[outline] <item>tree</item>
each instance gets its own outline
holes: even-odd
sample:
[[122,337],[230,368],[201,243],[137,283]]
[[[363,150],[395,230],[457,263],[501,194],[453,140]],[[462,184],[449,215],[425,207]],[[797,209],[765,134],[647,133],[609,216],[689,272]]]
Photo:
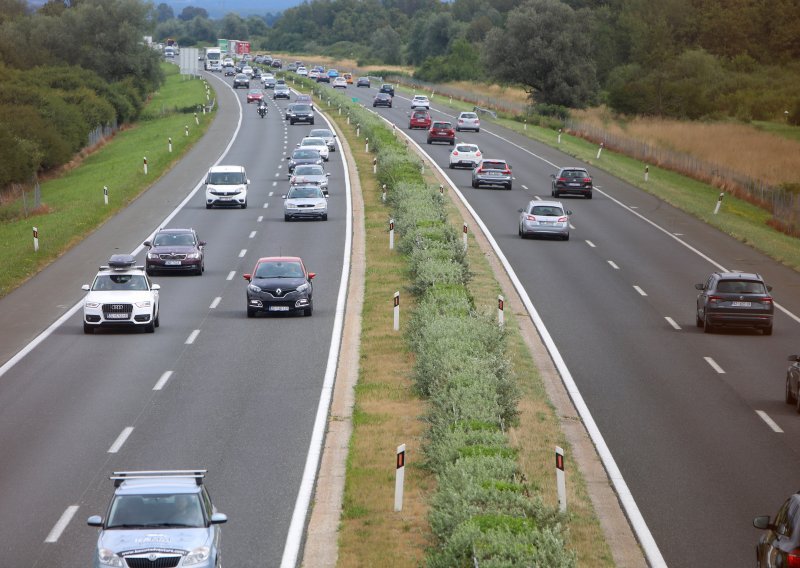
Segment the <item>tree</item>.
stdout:
[[247,25],[246,23],[238,14],[231,12],[224,16],[220,25],[220,31],[221,37],[232,39],[236,39],[243,40],[249,36]]
[[169,20],[174,19],[174,12],[172,7],[167,4],[162,2],[156,8],[156,22],[161,23]]
[[524,85],[533,101],[573,107],[583,107],[595,100],[598,88],[594,63],[591,58],[591,49],[584,23],[570,7],[556,0],[531,0],[509,13],[505,29],[494,28],[486,37],[483,54],[486,66],[497,80]]
[[198,7],[188,6],[182,9],[182,11],[178,18],[184,21],[190,21],[198,17],[206,18],[207,19],[209,15],[206,9]]
[[264,19],[258,16],[253,16],[247,17],[246,23],[250,36],[265,36],[269,33],[269,29]]
[[369,41],[370,48],[370,53],[373,58],[383,63],[390,65],[399,65],[401,62],[400,51],[397,47],[401,45],[401,38],[397,31],[391,26],[388,25],[375,30],[371,35]]

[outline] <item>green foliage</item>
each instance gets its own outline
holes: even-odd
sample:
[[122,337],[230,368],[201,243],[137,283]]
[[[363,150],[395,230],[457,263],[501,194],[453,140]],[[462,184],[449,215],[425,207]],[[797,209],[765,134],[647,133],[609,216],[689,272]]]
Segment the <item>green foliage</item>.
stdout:
[[476,80],[484,77],[480,61],[480,54],[479,49],[462,37],[454,41],[446,55],[427,57],[414,73],[414,77],[424,81],[441,82],[467,80]]
[[792,107],[792,109],[787,117],[788,123],[796,126],[800,126],[800,98],[796,98]]

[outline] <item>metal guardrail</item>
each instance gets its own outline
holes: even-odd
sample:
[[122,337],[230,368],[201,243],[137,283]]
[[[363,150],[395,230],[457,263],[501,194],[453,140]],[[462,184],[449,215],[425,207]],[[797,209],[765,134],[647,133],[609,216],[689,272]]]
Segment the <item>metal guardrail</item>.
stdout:
[[484,108],[478,106],[474,106],[473,111],[479,114],[485,115],[487,114],[496,119],[498,114],[494,111],[490,109]]

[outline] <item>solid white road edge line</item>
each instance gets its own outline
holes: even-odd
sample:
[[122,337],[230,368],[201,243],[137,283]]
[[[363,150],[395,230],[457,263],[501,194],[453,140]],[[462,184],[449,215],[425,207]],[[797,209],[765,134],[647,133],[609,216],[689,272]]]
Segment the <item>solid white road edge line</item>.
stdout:
[[76,505],[72,505],[67,507],[67,508],[46,537],[45,543],[56,543],[71,520],[77,512],[80,506]]
[[[651,568],[666,568],[666,563],[608,447],[571,374],[558,349],[519,279],[488,228],[457,186],[440,166],[409,136],[404,131],[397,129],[401,134],[423,153],[449,183],[451,188],[474,218],[485,235],[502,264],[524,304],[551,357],[595,447],[617,494],[619,500],[638,539]],[[503,140],[550,164],[555,165],[510,141]],[[391,124],[388,120],[381,116],[385,122]]]
[[157,391],[161,390],[174,372],[170,370],[163,373],[161,377],[154,386],[152,390]]
[[194,329],[187,338],[185,342],[185,344],[190,345],[188,344],[193,344],[200,332],[200,330],[198,329]]
[[130,426],[123,429],[119,436],[108,450],[107,453],[117,453],[122,446],[128,438],[134,429],[132,426]]
[[[10,359],[0,367],[0,378],[13,367],[76,313],[82,306],[85,299],[81,298],[78,302]],[[158,228],[167,225],[192,199],[204,184],[206,174],[204,173],[191,192],[154,228],[144,240],[151,240]],[[237,137],[242,124],[242,107],[238,97],[236,97],[240,112],[237,126],[230,140],[219,157],[212,165],[215,166],[225,159]],[[144,245],[139,245],[130,253],[135,256],[144,249]],[[232,88],[221,78],[217,77],[212,74],[213,77],[227,87]]]
[[671,317],[667,316],[665,316],[665,320],[675,329],[677,330],[681,330],[682,329]]
[[704,359],[718,374],[725,374],[725,371],[717,364],[713,358],[705,356]]
[[754,410],[762,419],[774,432],[778,433],[782,433],[784,432],[778,425],[765,411],[759,410]]
[[[305,466],[282,557],[281,568],[295,568],[303,538],[306,521],[321,456],[324,440],[329,409],[331,402],[344,321],[345,306],[348,288],[352,248],[352,198],[347,159],[341,151],[341,146],[337,140],[343,166],[346,196],[346,216],[345,241],[341,280],[338,293],[333,330],[326,369]],[[335,130],[327,118],[321,114],[331,130]]]

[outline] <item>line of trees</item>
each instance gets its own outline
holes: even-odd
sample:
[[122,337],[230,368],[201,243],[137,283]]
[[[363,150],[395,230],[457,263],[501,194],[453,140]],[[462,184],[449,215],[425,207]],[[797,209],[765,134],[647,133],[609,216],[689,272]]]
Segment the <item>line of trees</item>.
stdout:
[[159,54],[143,44],[143,37],[151,26],[148,6],[138,0],[50,0],[35,12],[30,13],[24,0],[0,0],[0,148],[0,189],[10,184],[28,182],[36,172],[57,167],[66,163],[87,144],[89,133],[99,126],[130,122],[139,115],[149,93],[156,89],[164,80],[159,64]]

